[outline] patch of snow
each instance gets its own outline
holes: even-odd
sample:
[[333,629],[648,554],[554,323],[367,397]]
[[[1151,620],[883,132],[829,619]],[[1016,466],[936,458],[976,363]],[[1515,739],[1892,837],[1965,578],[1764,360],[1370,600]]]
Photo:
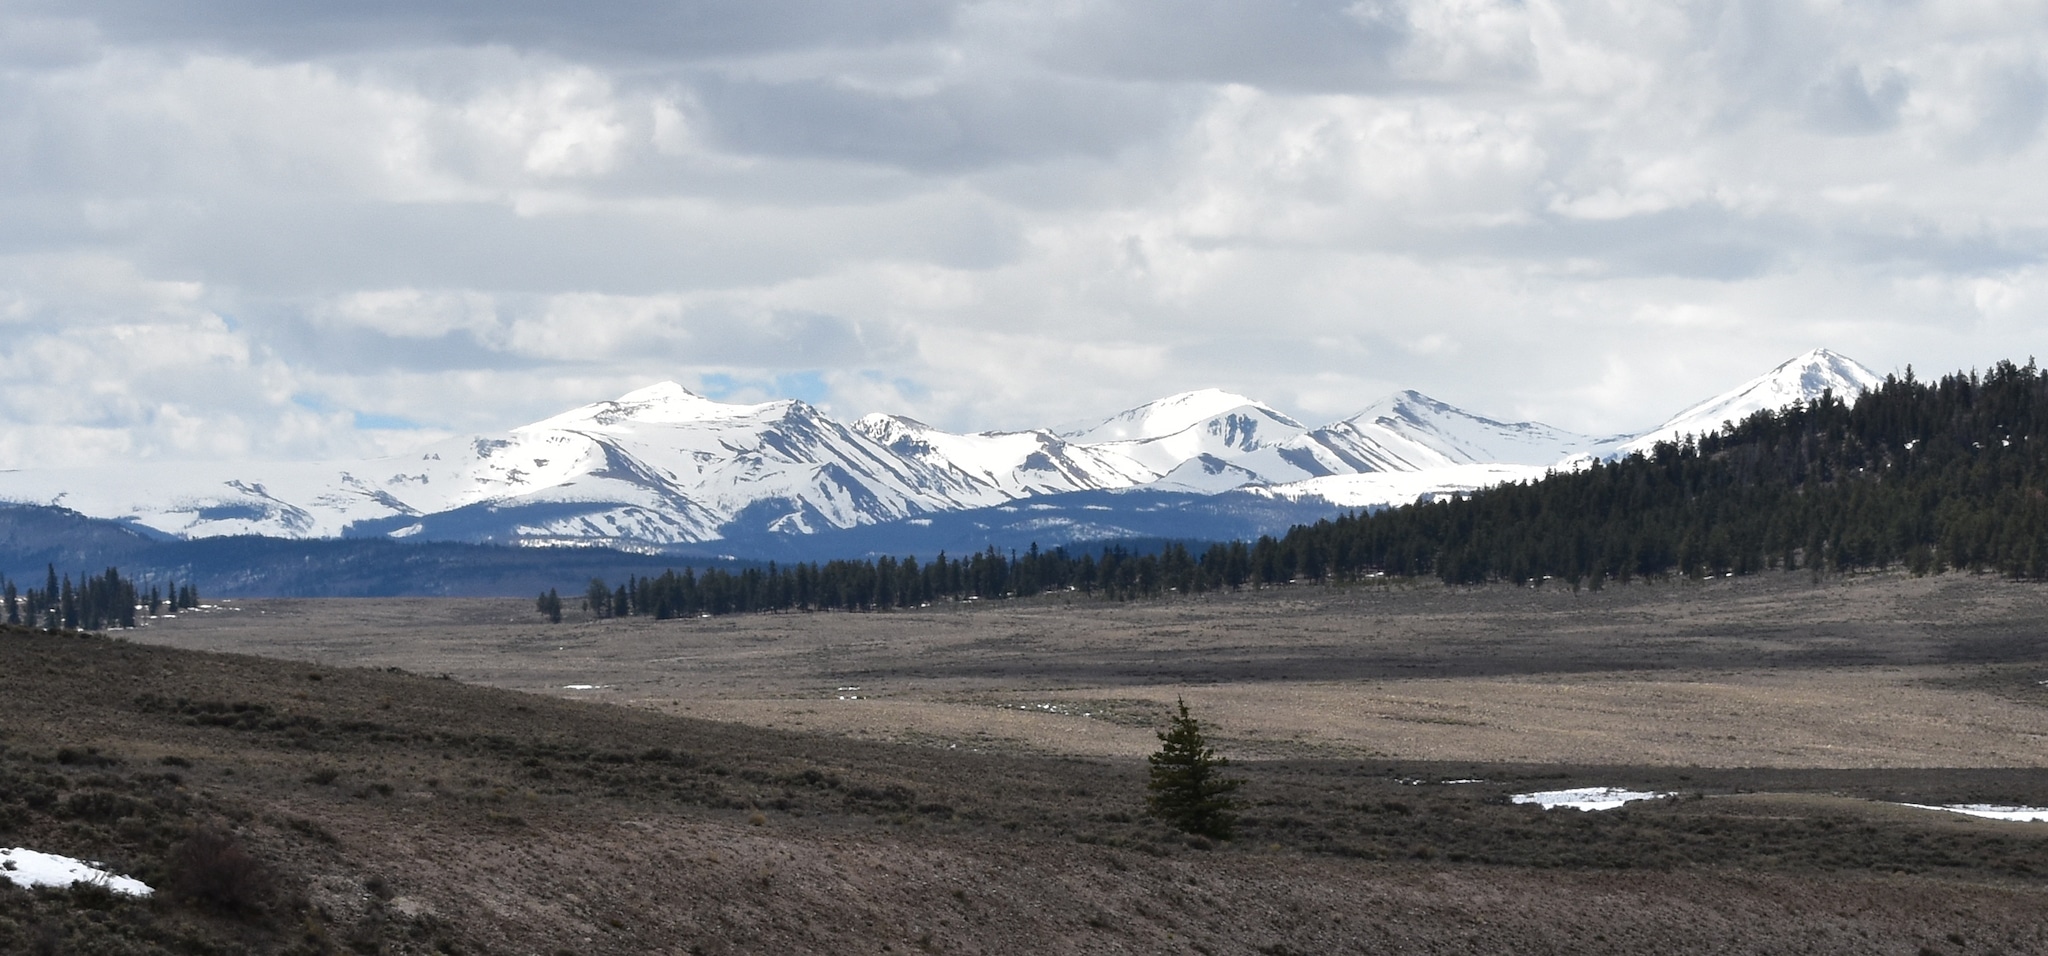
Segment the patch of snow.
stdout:
[[561,688],[567,690],[576,690],[581,691],[588,690],[607,689],[612,685],[574,684],[569,685],[565,685]]
[[52,886],[68,887],[78,883],[96,884],[118,894],[142,897],[152,896],[153,889],[135,878],[112,874],[91,863],[64,856],[15,847],[0,849],[0,874],[19,887]]
[[1989,819],[2023,822],[2048,822],[2048,808],[1991,805],[1981,804],[1957,805],[1926,805],[1903,803],[1898,805],[1921,809],[1938,810]]
[[1518,804],[1536,804],[1547,810],[1563,807],[1585,811],[1604,810],[1618,808],[1629,802],[1662,798],[1672,795],[1668,793],[1629,790],[1612,787],[1594,787],[1518,794],[1511,797],[1511,802]]

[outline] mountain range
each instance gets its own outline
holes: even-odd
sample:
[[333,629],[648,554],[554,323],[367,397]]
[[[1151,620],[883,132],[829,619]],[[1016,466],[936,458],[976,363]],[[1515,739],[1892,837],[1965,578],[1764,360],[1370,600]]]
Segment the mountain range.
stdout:
[[1622,455],[1828,391],[1851,396],[1880,382],[1879,375],[1839,354],[1817,349],[1690,408],[1644,434],[1582,436],[1543,424],[1491,420],[1413,391],[1398,392],[1343,420],[1312,428],[1256,400],[1212,388],[1173,395],[1090,423],[1013,432],[949,433],[904,416],[872,415],[844,424],[800,400],[728,405],[664,382],[497,434],[451,439],[398,457],[344,462],[175,462],[134,467],[0,471],[0,501],[62,507],[160,537],[380,538],[501,544],[600,546],[644,552],[794,556],[831,542],[849,551],[956,548],[1028,537],[1046,543],[1129,537],[1240,538],[1347,509],[1379,507],[1526,479],[1596,458]]

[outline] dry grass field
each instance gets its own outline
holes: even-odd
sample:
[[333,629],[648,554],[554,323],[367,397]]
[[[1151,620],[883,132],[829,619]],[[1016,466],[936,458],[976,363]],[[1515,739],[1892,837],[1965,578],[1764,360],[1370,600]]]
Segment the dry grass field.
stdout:
[[951,606],[878,614],[778,614],[681,621],[621,619],[546,624],[524,601],[251,601],[152,625],[135,640],[352,666],[394,666],[469,682],[803,732],[1005,752],[1134,757],[1150,751],[1172,701],[1185,696],[1228,755],[1252,759],[1308,757],[1766,767],[2048,767],[2048,637],[2048,589],[1984,577],[1883,575],[1813,583],[1799,574],[1572,592],[1562,587],[1450,589],[1429,585],[1293,590],[1121,605],[1083,600]]
[[[1584,591],[1426,586],[1285,591],[1124,606],[1050,600],[886,613],[547,623],[518,601],[251,601],[156,623],[118,639],[0,633],[0,842],[95,859],[164,889],[148,901],[0,887],[0,952],[587,953],[1878,953],[1904,956],[2048,953],[2048,824],[2003,823],[1897,806],[1895,802],[2047,804],[2048,589],[1970,577],[1762,578]],[[1142,815],[1143,754],[1175,697],[1185,696],[1247,784],[1237,840],[1187,840]],[[1640,787],[1672,795],[1594,814],[1511,804],[1511,793],[1601,784]],[[242,868],[194,857],[195,833],[231,843]]]

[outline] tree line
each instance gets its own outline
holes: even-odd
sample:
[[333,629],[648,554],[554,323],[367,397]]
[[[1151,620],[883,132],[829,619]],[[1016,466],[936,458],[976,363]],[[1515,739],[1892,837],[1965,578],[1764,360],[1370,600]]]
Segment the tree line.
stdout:
[[[870,610],[913,607],[940,601],[973,601],[1031,596],[1058,591],[1111,600],[1158,598],[1166,594],[1240,588],[1253,581],[1261,561],[1273,566],[1271,540],[1258,545],[1214,544],[1198,556],[1181,543],[1169,543],[1156,553],[1139,553],[1121,545],[1105,546],[1097,553],[1031,547],[1022,553],[987,550],[956,559],[942,552],[926,563],[911,557],[802,562],[730,571],[722,568],[670,570],[656,577],[632,577],[615,588],[596,578],[586,588],[581,605],[597,617],[644,615],[665,618],[778,610]],[[558,619],[561,598],[553,589],[539,596],[537,608]]]
[[1687,441],[1659,443],[1649,452],[1438,502],[1345,516],[1292,530],[1283,541],[1283,562],[1311,579],[1377,574],[1436,577],[1448,583],[1523,582],[1549,578],[1593,586],[1645,577],[1745,574],[1771,569],[1835,572],[1903,567],[1918,575],[1957,569],[2035,579],[2048,575],[2048,382],[2031,360],[2025,367],[2002,361],[1986,373],[1956,373],[1931,382],[1896,375],[1849,403],[1832,394],[1781,409],[1760,411],[1727,429]]
[[[778,610],[869,610],[1069,592],[1093,599],[1129,600],[1296,583],[1346,582],[1379,577],[1434,577],[1451,584],[1559,580],[1577,588],[1647,578],[1754,573],[1775,568],[1820,573],[1903,567],[1918,575],[1955,569],[2048,579],[2048,380],[2031,360],[1922,382],[1909,369],[1849,402],[1833,394],[1752,415],[1717,433],[1656,445],[1648,451],[1435,501],[1344,515],[1248,542],[1217,543],[1194,551],[1179,543],[1142,555],[1120,546],[947,556],[835,560],[743,569],[684,569],[613,585],[591,580],[582,605],[598,617],[644,615],[662,618]],[[560,597],[542,594],[540,608],[559,619]]]
[[145,608],[152,617],[167,609],[175,611],[199,606],[198,590],[190,582],[179,586],[174,580],[161,586],[152,584],[143,592],[132,579],[123,577],[117,568],[110,567],[100,574],[80,574],[76,583],[69,573],[60,578],[53,564],[48,567],[43,587],[23,590],[12,579],[0,580],[0,606],[4,606],[6,624],[52,629],[103,630],[113,627],[130,628],[136,626],[138,609]]

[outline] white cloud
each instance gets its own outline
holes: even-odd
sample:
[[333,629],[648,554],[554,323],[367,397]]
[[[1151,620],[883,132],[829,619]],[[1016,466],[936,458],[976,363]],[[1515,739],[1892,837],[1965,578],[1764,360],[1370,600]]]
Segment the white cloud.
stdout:
[[1884,370],[1910,363],[1925,372],[2027,355],[2048,282],[2048,182],[2039,177],[2048,104],[2048,33],[2035,4],[1615,3],[1605,0],[1350,2],[1079,0],[1045,4],[876,3],[858,16],[804,1],[702,5],[685,31],[672,4],[625,4],[611,15],[513,16],[493,7],[427,3],[371,18],[342,7],[287,17],[222,0],[23,5],[0,14],[0,333],[0,462],[226,455],[353,455],[453,432],[502,428],[664,378],[745,397],[799,389],[842,415],[898,410],[949,428],[1023,427],[1086,417],[1187,387],[1233,387],[1312,419],[1350,414],[1394,387],[1416,387],[1493,416],[1536,416],[1588,432],[1633,428],[1806,348],[1828,344]]

